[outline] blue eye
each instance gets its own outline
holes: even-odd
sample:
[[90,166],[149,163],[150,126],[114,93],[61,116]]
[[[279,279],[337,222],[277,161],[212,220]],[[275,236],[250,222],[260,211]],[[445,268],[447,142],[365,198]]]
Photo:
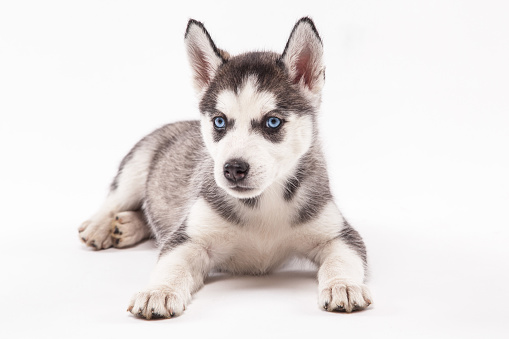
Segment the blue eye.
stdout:
[[214,124],[216,128],[221,129],[225,128],[226,124],[226,122],[225,118],[221,117],[218,117],[214,118]]
[[266,126],[270,128],[276,128],[280,126],[281,124],[281,120],[279,118],[275,117],[269,117],[266,122]]

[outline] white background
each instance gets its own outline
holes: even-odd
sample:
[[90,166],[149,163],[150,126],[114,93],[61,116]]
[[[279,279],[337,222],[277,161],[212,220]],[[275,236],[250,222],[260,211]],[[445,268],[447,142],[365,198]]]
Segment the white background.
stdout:
[[[506,1],[213,1],[173,3],[169,1],[12,1],[0,2],[0,338],[154,337],[261,338],[386,338],[508,338],[509,232],[509,7]],[[184,31],[189,17],[203,21],[218,46],[234,54],[253,49],[282,51],[295,21],[305,15],[312,16],[324,40],[327,75],[320,123],[335,197],[345,217],[361,232],[368,246],[374,306],[356,314],[330,314],[317,307],[317,288],[313,270],[290,269],[267,277],[224,277],[212,279],[197,293],[184,315],[176,319],[149,322],[134,318],[125,311],[131,294],[144,287],[158,254],[151,242],[126,250],[90,251],[78,241],[77,227],[100,206],[121,159],[138,139],[164,123],[199,117],[183,43]]]

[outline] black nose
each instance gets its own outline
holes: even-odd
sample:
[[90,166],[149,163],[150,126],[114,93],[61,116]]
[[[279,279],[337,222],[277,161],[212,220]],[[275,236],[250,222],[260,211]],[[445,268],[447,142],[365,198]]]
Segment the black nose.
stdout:
[[249,164],[239,159],[232,159],[227,162],[224,166],[224,177],[230,181],[237,182],[242,180],[246,177],[249,170]]

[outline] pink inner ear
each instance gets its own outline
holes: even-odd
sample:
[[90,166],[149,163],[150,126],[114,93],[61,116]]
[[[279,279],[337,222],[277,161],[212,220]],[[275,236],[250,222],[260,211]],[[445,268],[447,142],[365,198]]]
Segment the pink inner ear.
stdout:
[[207,85],[209,83],[210,79],[211,68],[209,63],[206,58],[205,53],[201,52],[198,48],[192,48],[193,63],[193,67],[195,72],[195,79],[202,87]]
[[312,76],[313,70],[313,66],[312,53],[310,48],[307,46],[300,51],[295,65],[296,73],[294,79],[294,85],[300,82],[302,77],[305,85],[309,88],[311,88]]

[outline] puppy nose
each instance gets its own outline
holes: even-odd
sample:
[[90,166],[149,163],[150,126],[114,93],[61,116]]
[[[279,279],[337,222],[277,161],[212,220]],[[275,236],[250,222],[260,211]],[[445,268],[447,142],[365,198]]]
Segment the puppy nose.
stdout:
[[246,177],[249,170],[249,164],[239,159],[232,159],[227,162],[224,166],[224,177],[230,181],[236,182],[242,180]]

